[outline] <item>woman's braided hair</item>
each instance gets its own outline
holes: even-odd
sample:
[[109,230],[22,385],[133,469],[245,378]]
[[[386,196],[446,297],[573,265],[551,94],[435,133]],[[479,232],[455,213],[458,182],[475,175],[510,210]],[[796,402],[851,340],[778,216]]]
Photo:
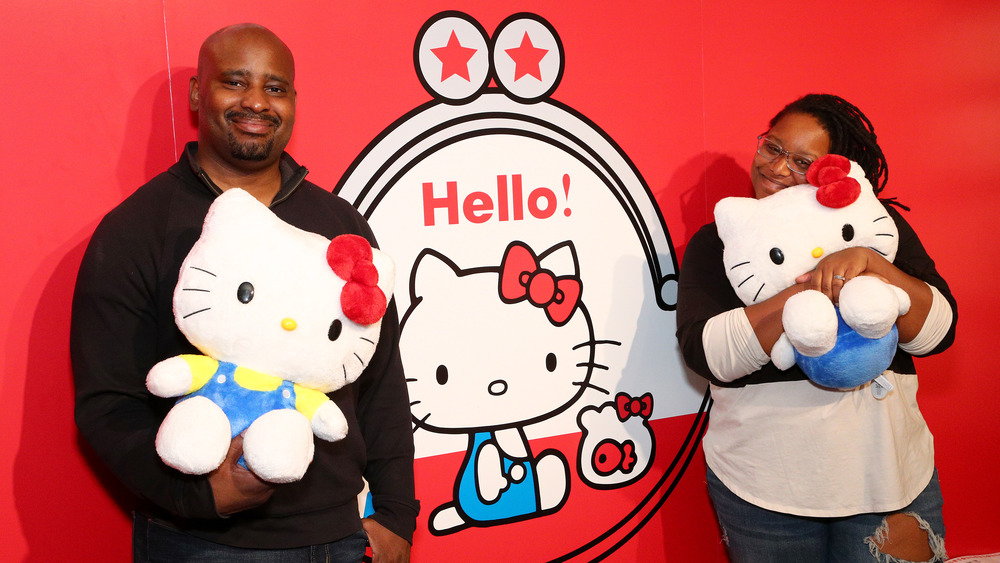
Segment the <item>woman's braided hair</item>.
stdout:
[[888,171],[886,159],[878,144],[874,128],[870,121],[860,109],[838,96],[827,94],[808,94],[784,107],[770,122],[769,127],[773,127],[785,115],[798,113],[811,115],[817,119],[828,134],[831,142],[830,153],[845,156],[861,165],[877,196],[887,183]]

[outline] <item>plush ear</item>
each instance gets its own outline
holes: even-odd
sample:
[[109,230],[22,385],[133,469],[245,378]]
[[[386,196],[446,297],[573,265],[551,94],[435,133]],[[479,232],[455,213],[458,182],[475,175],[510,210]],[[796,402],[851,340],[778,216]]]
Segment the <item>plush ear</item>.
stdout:
[[714,208],[714,215],[721,240],[728,240],[743,230],[748,219],[752,214],[758,203],[756,199],[745,197],[728,197],[719,201]]

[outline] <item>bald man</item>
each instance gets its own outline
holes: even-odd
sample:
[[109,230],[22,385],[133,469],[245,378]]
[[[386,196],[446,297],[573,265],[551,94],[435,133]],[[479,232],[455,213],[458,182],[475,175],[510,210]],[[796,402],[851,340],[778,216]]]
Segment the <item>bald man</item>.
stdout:
[[[407,561],[418,509],[413,482],[413,447],[408,398],[398,351],[398,323],[394,301],[385,315],[378,347],[368,367],[355,383],[330,395],[348,418],[350,431],[346,439],[335,443],[317,441],[314,461],[301,481],[284,485],[266,483],[236,463],[242,453],[242,438],[235,438],[223,466],[206,476],[186,476],[161,463],[153,443],[160,423],[173,402],[150,395],[144,386],[147,371],[160,360],[180,354],[198,354],[173,323],[172,295],[182,261],[198,237],[209,206],[220,193],[235,186],[246,190],[289,224],[331,238],[348,232],[376,241],[362,215],[343,200],[304,179],[308,171],[284,152],[293,131],[296,98],[294,56],[273,32],[256,24],[241,24],[220,29],[206,39],[199,53],[197,75],[190,80],[189,102],[198,119],[198,141],[189,143],[178,162],[143,186],[103,218],[91,241],[80,269],[73,304],[71,348],[76,391],[76,421],[82,435],[140,502],[134,515],[133,546],[136,561],[158,561],[360,561],[368,544],[377,563]],[[370,518],[360,519],[357,498],[365,477],[370,484],[375,512]]]

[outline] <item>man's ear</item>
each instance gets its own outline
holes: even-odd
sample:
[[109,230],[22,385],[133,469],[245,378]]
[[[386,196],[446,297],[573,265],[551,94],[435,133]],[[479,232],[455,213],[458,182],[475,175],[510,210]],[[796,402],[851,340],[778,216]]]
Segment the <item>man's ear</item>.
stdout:
[[192,76],[189,82],[189,103],[191,111],[197,112],[199,107],[199,84],[197,76]]

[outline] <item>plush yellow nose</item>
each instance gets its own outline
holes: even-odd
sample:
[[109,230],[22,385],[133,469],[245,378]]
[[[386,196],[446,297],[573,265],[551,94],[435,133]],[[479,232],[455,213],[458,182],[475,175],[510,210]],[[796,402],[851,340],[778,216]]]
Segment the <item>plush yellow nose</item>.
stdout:
[[290,318],[286,318],[281,321],[281,325],[284,330],[289,331],[293,331],[297,328],[297,324],[295,320]]
[[823,254],[823,250],[821,247],[817,247],[812,250],[812,256],[815,258],[820,258]]

